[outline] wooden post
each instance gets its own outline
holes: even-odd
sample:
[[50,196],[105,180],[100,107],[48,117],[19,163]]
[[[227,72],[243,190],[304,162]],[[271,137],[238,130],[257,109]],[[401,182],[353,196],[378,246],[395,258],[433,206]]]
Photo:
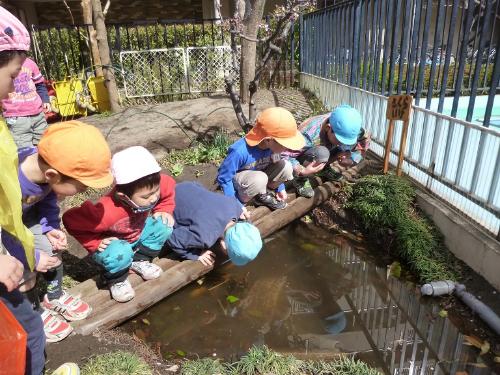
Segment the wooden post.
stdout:
[[83,19],[88,31],[89,43],[91,51],[92,58],[94,65],[95,76],[103,76],[103,72],[102,65],[96,38],[96,32],[93,25],[92,16],[92,5],[91,0],[82,0],[81,5],[82,7]]
[[385,175],[388,172],[389,168],[389,161],[392,144],[392,141],[394,129],[394,120],[390,120],[388,129],[387,134],[385,149],[384,160],[384,167],[383,171]]
[[108,90],[111,109],[112,112],[116,112],[120,110],[118,90],[112,66],[106,28],[100,0],[92,0],[92,5],[93,17],[96,33],[97,43],[105,80],[105,84]]
[[406,142],[410,116],[413,102],[413,97],[410,95],[395,95],[389,97],[387,106],[386,117],[389,121],[389,127],[387,132],[387,136],[385,148],[384,163],[384,173],[387,173],[389,169],[389,161],[394,130],[394,122],[398,120],[403,121],[403,126],[397,164],[396,173],[400,177],[402,173],[402,167],[406,146]]

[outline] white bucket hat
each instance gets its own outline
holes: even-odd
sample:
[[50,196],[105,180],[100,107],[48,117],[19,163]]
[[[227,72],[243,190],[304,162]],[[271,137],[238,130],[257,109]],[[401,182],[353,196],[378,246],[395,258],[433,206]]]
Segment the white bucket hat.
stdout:
[[145,148],[141,146],[134,146],[125,149],[113,155],[111,165],[112,173],[115,179],[116,184],[120,185],[129,183],[151,174],[160,172],[162,169],[152,154]]

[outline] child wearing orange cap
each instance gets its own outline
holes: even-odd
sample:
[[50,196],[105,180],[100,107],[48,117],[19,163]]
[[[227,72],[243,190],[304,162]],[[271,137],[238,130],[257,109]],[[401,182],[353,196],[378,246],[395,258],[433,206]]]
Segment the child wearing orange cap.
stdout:
[[[34,233],[35,243],[36,271],[42,272],[47,283],[47,292],[42,301],[42,318],[47,341],[52,342],[60,341],[71,333],[72,327],[65,321],[59,318],[59,314],[69,321],[81,320],[87,317],[91,310],[88,304],[76,297],[72,296],[62,289],[63,270],[60,258],[60,252],[68,247],[65,233],[60,228],[59,211],[57,196],[63,197],[71,196],[84,191],[89,187],[96,188],[103,188],[110,185],[113,179],[110,170],[111,153],[102,133],[95,127],[76,121],[70,121],[52,125],[44,134],[37,148],[31,147],[18,149],[19,167],[18,175],[22,193],[23,213],[23,223]],[[3,236],[2,242],[15,253],[15,244],[10,236]],[[38,298],[35,294],[33,304],[38,304]],[[30,278],[35,279],[34,274]]]
[[[289,161],[282,159],[281,153],[287,150],[301,150],[305,144],[304,136],[297,130],[297,125],[292,114],[284,108],[278,107],[265,109],[258,117],[256,124],[247,135],[230,146],[227,156],[219,168],[217,180],[225,195],[237,197],[242,204],[246,203],[253,199],[256,205],[266,206],[273,210],[286,208],[287,195],[284,183],[293,179],[293,168]],[[267,190],[275,190],[275,196]]]
[[142,146],[133,146],[116,153],[112,159],[112,170],[115,180],[115,187],[95,204],[87,200],[80,206],[66,211],[62,218],[66,229],[73,236],[93,255],[93,259],[104,268],[103,277],[109,287],[113,299],[119,302],[126,302],[134,298],[135,292],[128,279],[129,270],[138,274],[145,280],[155,279],[161,275],[162,269],[151,261],[158,256],[163,246],[172,233],[174,222],[173,213],[175,205],[175,181],[169,176],[160,173],[161,168],[152,154]]

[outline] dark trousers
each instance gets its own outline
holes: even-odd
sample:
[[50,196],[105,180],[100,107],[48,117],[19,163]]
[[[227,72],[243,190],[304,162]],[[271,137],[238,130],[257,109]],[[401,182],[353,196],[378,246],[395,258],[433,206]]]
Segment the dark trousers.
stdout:
[[45,336],[43,328],[43,323],[40,314],[34,310],[32,304],[17,289],[11,292],[7,292],[3,285],[0,285],[0,298],[22,326],[27,334],[27,341],[26,364],[25,375],[40,375],[44,373],[45,357]]

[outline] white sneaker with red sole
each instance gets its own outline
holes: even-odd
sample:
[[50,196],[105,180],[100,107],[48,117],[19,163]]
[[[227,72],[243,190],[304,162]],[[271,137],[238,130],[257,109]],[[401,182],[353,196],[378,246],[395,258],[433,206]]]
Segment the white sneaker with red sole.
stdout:
[[79,298],[71,295],[64,290],[60,298],[51,300],[48,299],[47,295],[44,296],[42,303],[42,307],[52,311],[63,316],[66,320],[71,321],[75,321],[84,319],[88,317],[92,310],[90,306]]
[[65,321],[60,318],[53,312],[48,310],[44,310],[41,316],[43,323],[45,336],[48,343],[58,342],[64,339],[72,333],[73,329],[69,323]]

